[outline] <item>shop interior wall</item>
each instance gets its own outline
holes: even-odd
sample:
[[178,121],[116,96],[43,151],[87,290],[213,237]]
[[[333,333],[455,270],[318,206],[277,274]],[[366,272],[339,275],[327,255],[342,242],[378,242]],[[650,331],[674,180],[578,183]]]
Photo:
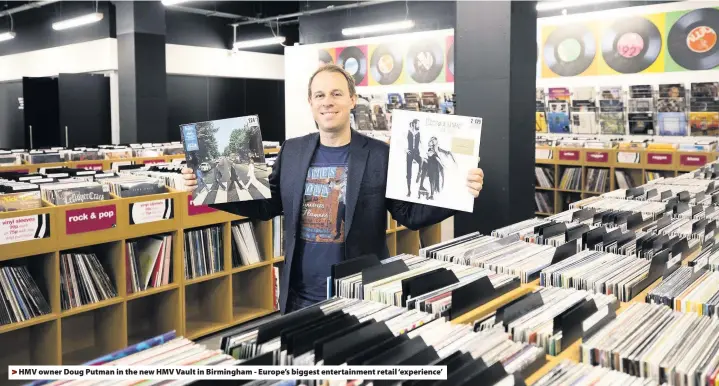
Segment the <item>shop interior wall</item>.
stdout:
[[[246,114],[260,114],[266,140],[284,141],[284,71],[281,46],[244,52],[234,56],[228,55],[233,32],[226,19],[209,17],[168,10],[166,17],[168,62],[168,127],[161,131],[167,132],[167,140],[179,139],[174,128],[180,122],[225,118]],[[0,44],[0,111],[11,111],[15,114],[0,114],[0,147],[23,147],[24,123],[22,111],[17,114],[17,97],[22,96],[22,76],[54,76],[61,72],[104,72],[115,82],[112,92],[116,101],[117,44],[115,39],[114,6],[108,3],[99,3],[100,11],[105,13],[105,17],[100,23],[60,32],[52,30],[51,23],[56,20],[94,11],[94,2],[61,2],[14,15],[16,39]],[[242,28],[242,37],[271,35],[269,28],[259,25]],[[200,75],[207,86],[187,93],[190,75]],[[291,41],[297,40],[298,31],[295,25],[294,31],[289,27],[283,27],[282,33],[287,33]],[[200,99],[198,115],[187,115],[186,110]],[[113,117],[113,140],[118,138],[119,125]],[[195,60],[198,55],[213,58],[213,64]],[[112,110],[117,110],[117,103],[112,103]],[[117,111],[107,111],[114,117]],[[247,65],[249,59],[254,65]],[[197,97],[199,89],[202,97]]]

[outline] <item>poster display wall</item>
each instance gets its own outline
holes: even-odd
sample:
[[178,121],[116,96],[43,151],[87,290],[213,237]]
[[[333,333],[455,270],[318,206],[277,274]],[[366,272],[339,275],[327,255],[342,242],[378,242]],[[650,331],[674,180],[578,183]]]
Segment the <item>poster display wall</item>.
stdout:
[[286,74],[285,85],[287,139],[316,131],[308,103],[308,81],[313,72],[319,67],[326,64],[335,64],[341,66],[353,76],[357,87],[358,101],[352,115],[352,124],[354,128],[366,134],[383,139],[389,139],[392,110],[399,109],[450,114],[454,114],[454,29],[412,33],[289,47],[285,49]]

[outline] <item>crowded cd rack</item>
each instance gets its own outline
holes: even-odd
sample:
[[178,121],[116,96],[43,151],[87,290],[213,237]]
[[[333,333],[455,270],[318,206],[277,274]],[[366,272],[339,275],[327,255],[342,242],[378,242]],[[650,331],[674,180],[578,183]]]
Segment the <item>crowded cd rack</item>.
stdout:
[[[48,365],[77,364],[169,331],[193,340],[277,311],[277,269],[284,261],[281,249],[281,225],[281,217],[268,221],[253,221],[208,207],[192,205],[190,193],[166,187],[165,193],[123,197],[110,193],[108,199],[67,205],[54,205],[43,198],[41,206],[33,209],[0,212],[0,291],[17,291],[7,305],[0,303],[0,347],[13,347],[0,356],[0,378],[7,379],[7,365]],[[401,226],[388,215],[386,237],[391,253],[417,253],[422,246],[439,242],[440,224],[416,231]],[[0,168],[0,172],[37,173],[56,166],[111,170],[116,159],[48,164],[21,164]],[[126,159],[121,161],[137,165],[168,163],[183,159],[182,154],[164,157]],[[240,248],[260,256],[249,260],[238,257]],[[254,241],[246,244],[248,236]]]
[[604,148],[563,147],[555,146],[537,146],[535,152],[535,192],[536,214],[546,216],[566,210],[571,203],[617,189],[635,187],[657,178],[675,176],[692,170],[717,159],[719,153],[712,151],[680,151],[676,149]]

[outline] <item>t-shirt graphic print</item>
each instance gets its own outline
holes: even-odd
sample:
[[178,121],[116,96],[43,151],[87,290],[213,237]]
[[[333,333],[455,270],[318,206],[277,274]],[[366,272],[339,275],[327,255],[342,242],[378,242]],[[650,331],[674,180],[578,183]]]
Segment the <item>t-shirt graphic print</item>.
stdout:
[[302,240],[315,243],[340,243],[344,242],[345,197],[347,181],[347,165],[327,165],[320,166],[311,166],[308,170],[304,190],[302,210],[301,233]]

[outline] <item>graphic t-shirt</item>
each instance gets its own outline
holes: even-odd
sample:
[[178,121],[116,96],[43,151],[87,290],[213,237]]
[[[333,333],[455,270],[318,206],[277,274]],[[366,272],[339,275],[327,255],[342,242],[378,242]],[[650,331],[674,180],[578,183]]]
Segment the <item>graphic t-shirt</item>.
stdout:
[[349,145],[338,147],[327,147],[320,144],[313,157],[306,177],[300,219],[300,234],[298,239],[297,254],[293,259],[291,286],[297,295],[307,300],[318,301],[326,299],[326,280],[330,275],[332,265],[341,261],[344,255],[345,227],[345,201],[349,152]]

